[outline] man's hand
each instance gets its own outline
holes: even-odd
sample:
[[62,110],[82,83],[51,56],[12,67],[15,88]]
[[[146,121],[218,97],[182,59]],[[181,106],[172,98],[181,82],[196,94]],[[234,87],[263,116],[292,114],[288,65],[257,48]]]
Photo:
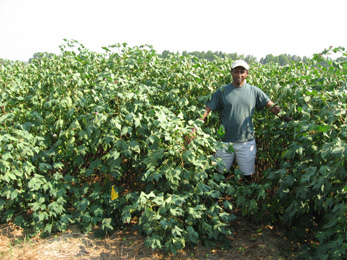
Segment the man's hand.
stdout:
[[[185,140],[188,145],[195,137],[196,129],[194,128],[193,127],[192,131],[189,136],[185,136]],[[203,121],[204,121],[206,117],[207,117],[211,110],[209,107],[205,107],[205,111],[201,118],[199,119]]]
[[269,101],[267,105],[266,105],[269,110],[274,114],[278,116],[283,120],[287,122],[289,122],[293,120],[292,118],[286,115],[282,116],[279,116],[279,114],[281,111],[281,110],[276,104],[271,101]]
[[293,120],[292,118],[286,115],[281,117],[284,121],[289,122]]
[[189,135],[185,136],[186,145],[187,144],[189,144],[195,137],[196,130],[197,129],[193,128],[191,133]]

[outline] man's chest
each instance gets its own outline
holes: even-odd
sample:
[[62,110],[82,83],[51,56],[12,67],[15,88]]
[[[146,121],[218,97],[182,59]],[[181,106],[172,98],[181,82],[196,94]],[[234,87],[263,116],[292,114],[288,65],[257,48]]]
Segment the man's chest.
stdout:
[[252,109],[255,105],[255,99],[254,94],[246,89],[245,90],[241,89],[236,89],[224,94],[222,99],[223,107],[225,108],[237,108]]

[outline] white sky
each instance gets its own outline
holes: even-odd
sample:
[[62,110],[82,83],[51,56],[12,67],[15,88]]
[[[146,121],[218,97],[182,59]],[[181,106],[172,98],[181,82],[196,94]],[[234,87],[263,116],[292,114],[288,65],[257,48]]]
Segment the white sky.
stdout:
[[60,53],[59,45],[63,44],[63,38],[76,40],[92,51],[104,52],[100,47],[125,42],[130,46],[146,44],[153,45],[154,49],[160,53],[164,50],[175,51],[218,51],[256,56],[258,60],[268,54],[279,55],[284,53],[292,55],[305,56],[309,57],[331,46],[336,47],[340,46],[347,47],[346,19],[347,0],[228,0],[121,0],[0,0],[0,58],[25,61],[32,57],[35,52],[47,52]]

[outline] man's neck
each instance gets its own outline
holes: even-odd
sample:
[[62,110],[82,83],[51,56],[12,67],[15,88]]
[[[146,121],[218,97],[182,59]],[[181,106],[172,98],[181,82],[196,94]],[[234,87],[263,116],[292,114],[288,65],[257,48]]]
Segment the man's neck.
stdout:
[[238,87],[243,87],[245,85],[245,81],[239,84],[235,84],[234,82],[232,82],[233,86]]

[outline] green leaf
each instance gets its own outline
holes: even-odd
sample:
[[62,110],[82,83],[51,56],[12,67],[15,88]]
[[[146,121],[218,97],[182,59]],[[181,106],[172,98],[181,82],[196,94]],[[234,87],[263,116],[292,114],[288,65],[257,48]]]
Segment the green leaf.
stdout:
[[63,169],[64,168],[64,164],[61,162],[56,162],[58,163],[54,163],[53,166],[54,169]]
[[111,224],[112,220],[111,218],[104,218],[102,221],[101,225],[101,229],[104,230],[113,230],[113,228]]
[[233,210],[233,206],[232,203],[231,203],[227,200],[226,199],[223,203],[224,209],[227,210]]
[[164,230],[171,226],[171,223],[165,218],[163,219],[158,223],[162,226],[162,227]]
[[163,158],[164,154],[164,150],[162,149],[157,150],[159,151],[154,152],[150,152],[149,156],[145,159],[142,161],[147,165],[147,169],[151,168],[149,167],[154,167],[158,165],[159,162],[158,161]]
[[302,175],[301,179],[301,183],[308,182],[312,176],[314,176],[316,174],[317,168],[315,167],[310,167],[306,169],[305,170],[305,174]]
[[52,231],[53,224],[46,224],[44,229],[43,232],[46,232],[51,233]]
[[203,183],[199,183],[197,187],[197,191],[199,194],[206,193],[210,191],[210,187],[207,185]]
[[5,173],[5,172],[9,171],[11,167],[10,168],[10,163],[4,160],[0,160],[0,171]]
[[11,200],[15,200],[18,196],[18,192],[16,189],[12,191],[14,192],[11,193],[11,197],[10,198]]
[[12,180],[17,180],[17,179],[16,175],[12,172],[8,171],[8,173],[7,171],[3,177],[2,177],[6,182],[10,182]]
[[52,165],[45,163],[39,163],[39,168],[41,172],[47,172],[47,171],[52,169]]
[[182,229],[177,225],[175,225],[171,232],[172,232],[173,236],[176,236],[181,237],[182,235],[183,229]]
[[337,222],[337,221],[336,217],[332,214],[329,214],[329,219],[328,223],[326,223],[323,227],[323,229],[328,229],[332,227],[336,226]]
[[48,219],[49,217],[47,212],[43,211],[41,212],[39,212],[38,217],[38,219],[40,222]]
[[330,125],[315,125],[314,130],[318,132],[327,132],[334,126]]
[[188,214],[192,216],[193,218],[198,219],[202,218],[204,214],[204,212],[197,207],[193,208],[189,207],[188,210]]
[[170,208],[170,212],[172,215],[177,217],[178,216],[182,216],[184,213],[183,209],[181,208]]
[[197,232],[195,231],[193,227],[189,226],[187,229],[188,239],[188,241],[192,242],[196,244],[198,242],[199,236]]
[[150,248],[154,249],[158,248],[161,249],[162,247],[162,243],[161,245],[162,238],[160,236],[156,235],[154,236],[150,236],[146,238],[146,246],[147,244]]

